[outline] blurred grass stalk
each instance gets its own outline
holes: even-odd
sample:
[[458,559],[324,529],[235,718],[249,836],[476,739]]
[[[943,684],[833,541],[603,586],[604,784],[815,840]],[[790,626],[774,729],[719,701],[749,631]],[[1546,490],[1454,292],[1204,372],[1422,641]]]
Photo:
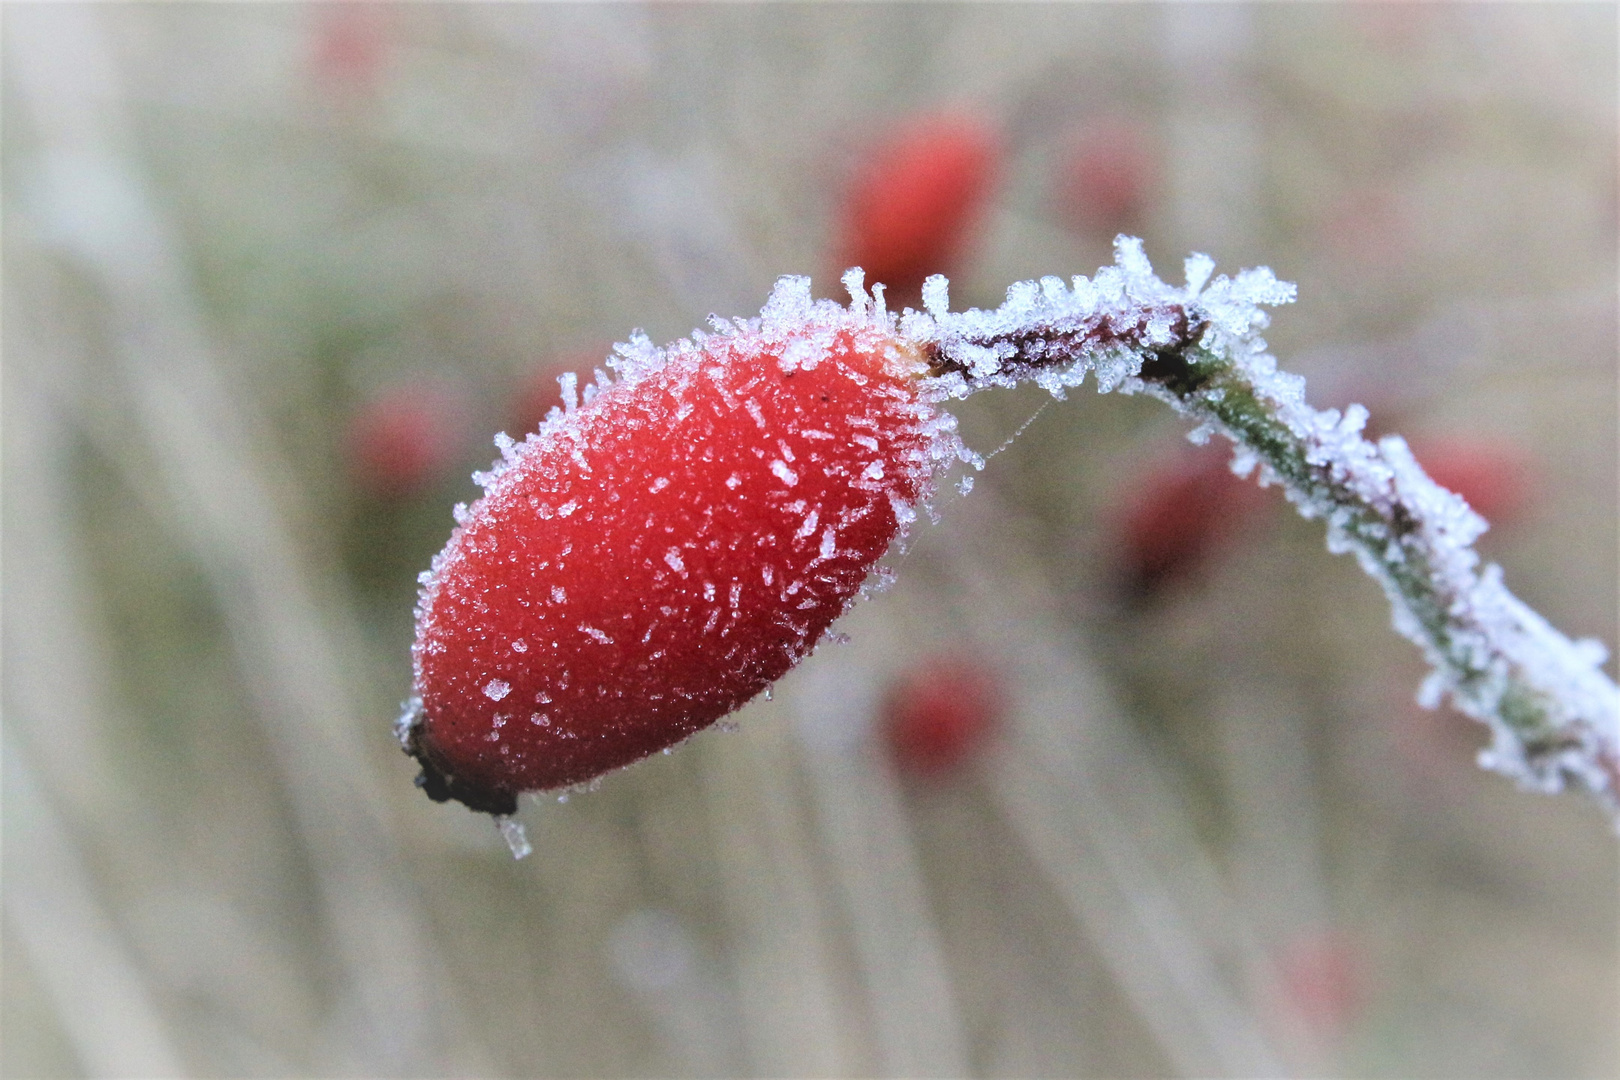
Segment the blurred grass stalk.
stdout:
[[6,923],[44,988],[80,1066],[90,1076],[183,1075],[178,1054],[138,961],[120,935],[76,838],[91,828],[125,866],[149,851],[127,790],[108,755],[102,730],[112,719],[105,651],[86,623],[87,597],[62,505],[65,482],[61,450],[68,438],[50,403],[17,380],[14,362],[4,391],[13,399],[5,438],[10,464],[35,480],[7,492],[4,544],[7,555],[4,594],[12,611],[27,611],[30,618],[5,620],[6,716],[3,751],[7,810],[4,861]]
[[843,1000],[830,969],[832,938],[813,863],[813,844],[792,797],[780,782],[790,763],[781,759],[792,750],[789,732],[779,723],[748,739],[717,737],[707,752],[702,786],[716,837],[738,1005],[743,1023],[747,1072],[756,1075],[848,1075],[859,1071]]
[[69,829],[58,817],[32,773],[24,749],[8,736],[4,746],[4,782],[9,813],[7,821],[5,918],[49,998],[85,1074],[96,1077],[185,1075],[139,966],[100,901]]
[[[945,560],[976,640],[995,643],[1012,685],[1021,688],[1006,749],[991,766],[994,799],[1062,898],[1177,1071],[1183,1075],[1276,1076],[1288,1070],[1254,1011],[1249,987],[1231,983],[1228,972],[1252,973],[1265,967],[1257,929],[1244,918],[1242,898],[1232,892],[1192,829],[1190,809],[1124,719],[1083,643],[1040,599],[1057,593],[1043,584],[1034,559],[1019,552],[993,525],[999,511],[989,492],[953,507],[961,522],[943,531],[950,541]],[[984,568],[998,564],[1016,565],[1023,574],[993,574]]]
[[873,673],[846,655],[828,658],[799,681],[793,725],[809,779],[820,840],[832,868],[835,889],[850,917],[862,985],[868,997],[879,1073],[897,1076],[962,1076],[972,1072],[942,939],[929,906],[924,879],[895,770],[874,737],[877,688]]
[[[171,521],[211,583],[230,632],[242,679],[256,697],[268,741],[274,747],[309,856],[318,871],[324,926],[345,989],[334,1022],[351,1030],[334,1032],[338,1058],[317,1067],[385,1074],[433,1069],[453,1016],[432,999],[442,966],[399,860],[377,786],[352,719],[351,692],[335,663],[343,630],[334,624],[334,583],[313,581],[308,562],[301,564],[269,493],[275,458],[241,401],[228,389],[185,276],[172,233],[148,200],[123,135],[131,129],[122,109],[118,74],[95,7],[66,5],[8,12],[7,70],[40,140],[41,189],[55,244],[103,289],[113,333],[116,377],[160,470],[163,519]],[[131,488],[149,490],[145,477],[132,476]],[[113,460],[130,466],[131,455],[115,453]]]

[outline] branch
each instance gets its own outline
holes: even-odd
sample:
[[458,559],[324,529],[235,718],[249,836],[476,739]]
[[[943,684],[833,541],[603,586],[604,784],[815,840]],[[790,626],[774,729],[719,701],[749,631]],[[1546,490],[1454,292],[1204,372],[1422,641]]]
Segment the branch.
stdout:
[[1600,668],[1608,653],[1596,640],[1571,641],[1503,587],[1499,566],[1482,564],[1471,545],[1488,525],[1462,498],[1431,481],[1398,435],[1371,443],[1361,436],[1368,416],[1364,407],[1319,411],[1305,403],[1303,379],[1278,370],[1259,333],[1270,321],[1259,306],[1292,302],[1295,290],[1264,267],[1210,280],[1214,261],[1200,254],[1186,260],[1186,287],[1174,288],[1155,276],[1138,239],[1119,237],[1115,265],[1067,284],[1054,276],[1014,285],[998,310],[949,313],[945,278],[931,277],[923,292],[925,311],[903,313],[898,326],[931,366],[933,391],[942,400],[1032,379],[1060,397],[1092,372],[1100,392],[1151,393],[1200,425],[1190,436],[1199,443],[1216,431],[1236,443],[1232,468],[1241,477],[1258,470],[1261,485],[1280,483],[1303,516],[1326,520],[1330,551],[1353,552],[1391,600],[1395,628],[1422,648],[1434,669],[1419,691],[1419,701],[1431,709],[1447,695],[1460,710],[1489,725],[1494,739],[1479,763],[1536,790],[1554,792],[1571,783],[1597,796],[1620,823],[1620,692]]

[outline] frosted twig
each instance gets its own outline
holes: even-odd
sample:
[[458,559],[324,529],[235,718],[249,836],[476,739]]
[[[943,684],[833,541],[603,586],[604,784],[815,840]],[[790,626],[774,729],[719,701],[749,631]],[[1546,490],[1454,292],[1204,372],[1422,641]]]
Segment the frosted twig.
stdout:
[[1260,484],[1280,483],[1303,515],[1327,520],[1329,550],[1354,552],[1364,569],[1381,583],[1393,606],[1395,628],[1422,647],[1434,669],[1419,691],[1419,701],[1432,708],[1448,693],[1458,708],[1490,726],[1493,738],[1479,762],[1537,791],[1559,791],[1570,781],[1597,796],[1620,821],[1616,789],[1620,773],[1620,691],[1600,668],[1608,653],[1596,640],[1571,641],[1504,588],[1498,566],[1482,565],[1471,544],[1488,526],[1461,498],[1430,481],[1400,436],[1363,439],[1366,409],[1317,410],[1305,403],[1303,379],[1278,370],[1259,333],[1270,321],[1260,306],[1291,302],[1296,291],[1263,267],[1212,279],[1213,260],[1202,254],[1186,259],[1186,286],[1175,288],[1156,277],[1138,239],[1121,236],[1116,242],[1116,264],[1067,284],[1054,276],[1013,285],[1000,309],[950,313],[944,277],[931,278],[923,293],[925,311],[900,315],[899,329],[929,360],[941,399],[1033,379],[1059,397],[1093,372],[1100,392],[1150,393],[1199,423],[1194,442],[1218,431],[1236,443],[1232,470],[1245,477],[1258,467]]

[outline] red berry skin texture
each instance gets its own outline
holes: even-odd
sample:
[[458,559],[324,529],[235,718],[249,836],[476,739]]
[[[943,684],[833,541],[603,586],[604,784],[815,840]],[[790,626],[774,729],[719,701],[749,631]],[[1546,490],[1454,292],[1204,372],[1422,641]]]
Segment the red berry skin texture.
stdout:
[[969,657],[937,657],[905,673],[891,688],[885,701],[883,731],[891,757],[902,771],[924,777],[939,777],[959,769],[979,751],[999,721],[1002,711],[1003,691],[992,671]]
[[851,183],[843,210],[841,256],[844,265],[862,265],[871,281],[885,283],[896,298],[916,298],[927,276],[952,270],[983,213],[996,184],[1000,154],[998,135],[987,122],[969,115],[946,113],[915,118],[869,156]]
[[[577,784],[677,743],[751,699],[811,651],[900,531],[930,481],[941,416],[919,396],[919,364],[882,325],[823,300],[820,321],[758,319],[725,333],[676,344],[620,383],[587,392],[585,405],[553,417],[484,479],[486,494],[467,511],[424,582],[413,655],[420,709],[405,744],[423,764],[427,793],[495,813],[510,812],[518,792]],[[798,305],[812,311],[805,278],[803,283]]]

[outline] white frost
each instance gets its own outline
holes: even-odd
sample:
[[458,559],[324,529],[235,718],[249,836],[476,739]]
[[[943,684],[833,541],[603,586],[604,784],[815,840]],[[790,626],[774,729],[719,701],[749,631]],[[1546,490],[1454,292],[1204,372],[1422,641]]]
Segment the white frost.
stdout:
[[790,487],[795,486],[798,481],[798,476],[782,459],[773,459],[770,465],[770,471]]

